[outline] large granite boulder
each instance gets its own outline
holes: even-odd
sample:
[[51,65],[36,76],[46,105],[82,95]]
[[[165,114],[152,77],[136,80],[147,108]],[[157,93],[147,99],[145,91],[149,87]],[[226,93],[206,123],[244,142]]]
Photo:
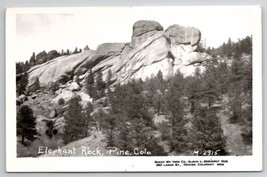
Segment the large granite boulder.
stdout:
[[36,78],[39,78],[40,86],[48,86],[49,83],[52,83],[58,81],[61,77],[62,76],[70,72],[74,72],[76,68],[80,65],[90,56],[91,52],[92,51],[84,51],[84,52],[67,56],[61,56],[59,57],[39,65],[37,65],[31,68],[28,72],[29,77],[29,81],[28,85],[30,86],[31,85],[35,82]]
[[184,44],[188,45],[189,44],[192,46],[197,46],[201,38],[201,33],[199,29],[192,27],[186,27],[178,25],[172,25],[166,29],[165,32],[166,37],[170,39],[171,43],[171,44],[175,44],[179,45],[180,44]]
[[141,21],[137,21],[133,26],[132,39],[131,43],[131,47],[134,48],[141,44],[143,42],[149,37],[153,36],[156,32],[161,31],[163,31],[163,27],[157,22],[155,21],[139,20]]

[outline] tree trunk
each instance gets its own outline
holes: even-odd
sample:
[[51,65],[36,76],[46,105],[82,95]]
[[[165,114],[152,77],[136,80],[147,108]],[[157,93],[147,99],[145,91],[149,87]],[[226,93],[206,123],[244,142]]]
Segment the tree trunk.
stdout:
[[194,101],[191,101],[190,104],[190,113],[193,114],[194,112],[195,106],[194,105]]
[[210,109],[211,105],[211,97],[209,97],[208,100],[208,106]]
[[24,135],[22,135],[21,143],[24,145],[25,145],[24,139],[25,139]]

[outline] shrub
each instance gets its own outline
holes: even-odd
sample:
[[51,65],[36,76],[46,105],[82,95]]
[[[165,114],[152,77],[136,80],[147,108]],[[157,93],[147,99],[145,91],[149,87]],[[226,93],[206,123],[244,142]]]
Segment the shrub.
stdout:
[[58,99],[58,105],[64,105],[65,104],[65,100],[63,98],[59,98],[61,99]]
[[59,89],[59,83],[57,82],[53,82],[50,87],[50,88],[53,93]]

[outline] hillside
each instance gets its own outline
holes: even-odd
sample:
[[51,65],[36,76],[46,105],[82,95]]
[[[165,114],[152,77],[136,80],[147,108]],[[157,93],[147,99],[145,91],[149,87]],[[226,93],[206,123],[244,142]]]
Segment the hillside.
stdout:
[[[45,148],[52,150],[76,148],[76,153],[67,153],[62,156],[89,156],[94,154],[84,154],[81,148],[97,149],[107,156],[110,147],[133,154],[137,151],[148,153],[143,155],[152,155],[156,156],[171,155],[195,155],[196,152],[203,156],[207,150],[214,155],[251,155],[252,139],[252,56],[249,49],[253,44],[246,42],[246,49],[241,49],[244,41],[251,41],[249,37],[235,43],[226,44],[230,51],[221,51],[222,47],[206,51],[212,55],[200,51],[201,32],[197,28],[172,25],[165,30],[157,21],[138,21],[133,25],[132,38],[130,42],[124,43],[108,43],[100,44],[96,50],[87,49],[83,51],[54,57],[49,60],[43,51],[44,59],[31,66],[27,72],[17,74],[17,157],[40,157],[61,156],[62,154],[42,153]],[[213,56],[220,51],[220,56]]]

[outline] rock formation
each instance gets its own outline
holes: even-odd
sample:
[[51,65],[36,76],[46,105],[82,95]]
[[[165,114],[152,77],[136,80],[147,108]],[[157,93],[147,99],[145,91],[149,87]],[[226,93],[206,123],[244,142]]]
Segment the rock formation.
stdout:
[[96,71],[101,70],[105,79],[109,69],[112,71],[112,79],[122,83],[134,78],[140,78],[144,79],[152,75],[156,75],[159,70],[161,70],[165,79],[173,75],[178,68],[186,75],[190,75],[194,69],[193,64],[202,62],[210,58],[210,56],[206,54],[195,52],[199,44],[201,37],[201,32],[197,29],[193,27],[185,27],[177,25],[173,25],[169,27],[164,31],[162,26],[158,22],[141,20],[136,22],[133,26],[132,38],[129,43],[108,43],[100,44],[95,51],[90,49],[82,51],[82,53],[59,57],[47,62],[33,67],[28,71],[29,77],[29,86],[34,82],[34,78],[38,77],[41,86],[46,86],[50,83],[58,81],[60,77],[68,73],[72,73],[75,75],[79,75],[79,78],[84,78],[84,74],[88,73],[90,68],[95,73]]

